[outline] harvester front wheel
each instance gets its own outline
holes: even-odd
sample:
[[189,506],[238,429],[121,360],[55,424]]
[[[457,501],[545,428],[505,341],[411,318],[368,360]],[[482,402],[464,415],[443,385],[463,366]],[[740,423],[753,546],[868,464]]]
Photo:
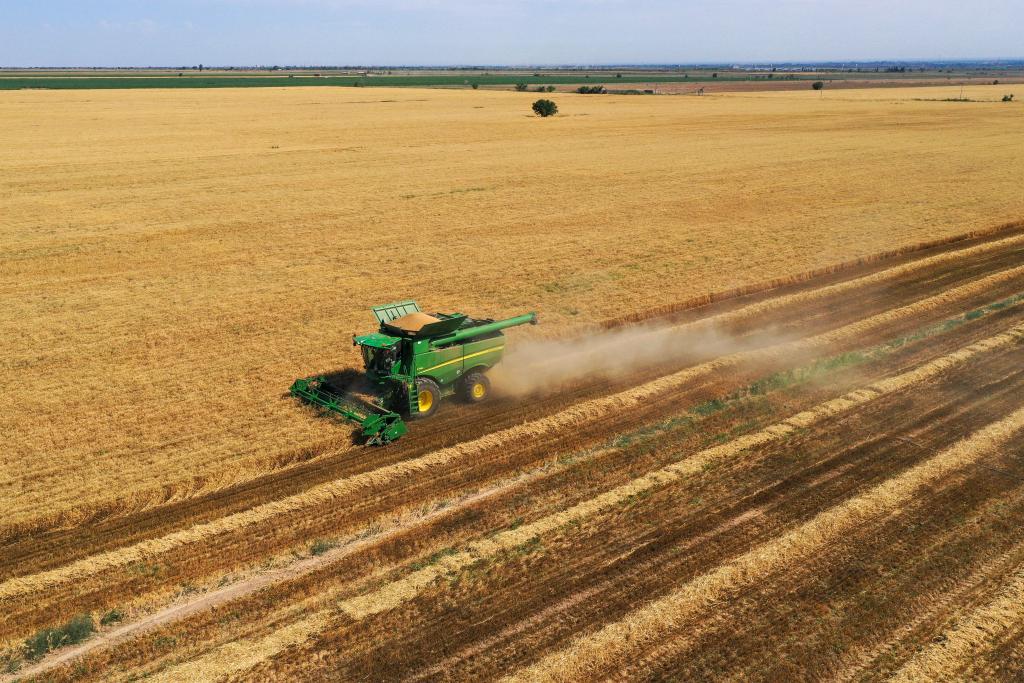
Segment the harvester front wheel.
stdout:
[[461,398],[468,403],[478,403],[482,402],[488,398],[490,394],[490,384],[489,380],[484,374],[475,372],[466,376],[463,380],[461,387]]
[[425,418],[431,416],[436,412],[440,398],[440,390],[437,384],[433,380],[426,378],[417,378],[416,385],[418,396],[417,405],[415,406],[418,410],[410,416],[414,418]]

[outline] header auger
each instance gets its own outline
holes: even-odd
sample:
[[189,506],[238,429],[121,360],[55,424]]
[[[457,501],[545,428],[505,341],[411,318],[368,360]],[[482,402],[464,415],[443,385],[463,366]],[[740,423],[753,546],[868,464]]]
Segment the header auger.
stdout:
[[379,395],[375,401],[358,403],[347,399],[333,389],[326,377],[318,376],[296,380],[290,388],[291,395],[358,424],[366,444],[381,445],[398,439],[408,430],[401,415],[416,419],[428,417],[436,411],[440,400],[455,395],[469,403],[480,403],[490,395],[490,382],[486,373],[501,360],[505,346],[503,329],[528,323],[537,324],[537,314],[530,313],[502,320],[474,319],[464,314],[423,313],[413,300],[373,307],[373,312],[380,325],[378,332],[353,337],[353,345],[360,347],[366,378]]

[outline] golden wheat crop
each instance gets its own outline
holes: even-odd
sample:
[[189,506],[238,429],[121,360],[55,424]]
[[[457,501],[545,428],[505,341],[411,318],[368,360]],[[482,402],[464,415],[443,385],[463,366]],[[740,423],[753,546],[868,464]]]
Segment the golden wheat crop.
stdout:
[[[399,89],[291,89],[7,92],[0,94],[0,281],[4,302],[0,335],[0,434],[0,515],[8,525],[46,518],[68,523],[100,505],[126,510],[191,495],[280,465],[290,451],[311,444],[336,451],[346,448],[347,431],[311,417],[281,396],[293,377],[355,364],[348,335],[370,328],[367,306],[403,297],[417,297],[426,307],[498,315],[538,309],[551,330],[912,243],[1020,218],[1024,160],[1008,142],[1024,133],[1019,107],[987,102],[946,103],[944,89],[887,90],[882,93],[765,93],[703,98],[558,95],[563,115],[542,121],[529,116],[530,94]],[[999,89],[976,87],[966,96],[988,100]]]

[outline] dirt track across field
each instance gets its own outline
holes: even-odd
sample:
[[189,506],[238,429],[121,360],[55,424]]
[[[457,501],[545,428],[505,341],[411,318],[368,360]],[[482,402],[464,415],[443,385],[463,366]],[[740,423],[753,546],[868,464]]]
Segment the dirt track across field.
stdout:
[[[656,323],[681,335],[708,325],[731,340],[728,349],[700,349],[640,368],[632,376],[581,382],[527,400],[507,398],[475,410],[452,406],[390,448],[324,451],[247,483],[132,514],[99,516],[72,529],[33,529],[7,536],[0,557],[1,636],[14,641],[62,616],[135,605],[130,622],[21,668],[23,677],[46,673],[54,680],[120,680],[146,674],[158,680],[427,680],[512,677],[529,680],[767,678],[872,680],[922,671],[937,679],[966,675],[1010,679],[1021,673],[1020,563],[1024,560],[1024,403],[1024,237],[1012,230],[939,246],[784,287],[659,316]],[[967,641],[953,626],[960,618],[999,625]],[[316,538],[335,548],[310,557]]]

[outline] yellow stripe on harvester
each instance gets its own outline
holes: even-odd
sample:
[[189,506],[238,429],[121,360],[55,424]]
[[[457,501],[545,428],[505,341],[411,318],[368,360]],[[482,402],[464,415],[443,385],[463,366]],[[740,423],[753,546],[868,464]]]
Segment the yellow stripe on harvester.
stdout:
[[460,362],[475,357],[489,353],[502,350],[504,349],[504,345],[502,345],[471,354],[466,355],[462,357],[447,361],[431,367],[422,369],[417,372],[422,373],[431,371],[441,367]]

